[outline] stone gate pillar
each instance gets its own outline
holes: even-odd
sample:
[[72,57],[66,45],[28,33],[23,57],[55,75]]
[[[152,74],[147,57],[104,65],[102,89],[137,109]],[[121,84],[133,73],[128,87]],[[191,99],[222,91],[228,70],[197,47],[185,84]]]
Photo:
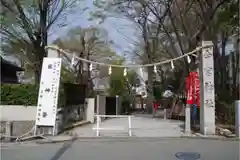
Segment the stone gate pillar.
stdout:
[[60,58],[60,53],[56,50],[54,50],[50,48],[50,49],[47,50],[47,54],[48,53],[47,57],[56,58]]
[[214,76],[214,71],[213,50],[213,43],[210,41],[203,41],[201,46],[210,46],[202,49],[202,53],[200,53],[200,64],[199,68],[200,78],[200,130],[202,134],[207,135],[214,135],[215,133],[215,97]]

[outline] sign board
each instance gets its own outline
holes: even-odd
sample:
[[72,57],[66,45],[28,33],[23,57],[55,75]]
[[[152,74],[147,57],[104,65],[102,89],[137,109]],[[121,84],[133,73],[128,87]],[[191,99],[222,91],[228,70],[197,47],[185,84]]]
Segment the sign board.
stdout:
[[58,96],[60,80],[61,64],[61,58],[44,58],[42,68],[41,78],[39,90],[38,101],[36,119],[36,126],[55,126],[56,117],[57,113]]

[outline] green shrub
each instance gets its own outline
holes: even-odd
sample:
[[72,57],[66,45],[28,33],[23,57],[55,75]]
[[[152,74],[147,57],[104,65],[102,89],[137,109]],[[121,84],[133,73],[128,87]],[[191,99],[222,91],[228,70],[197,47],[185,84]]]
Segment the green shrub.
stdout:
[[27,105],[25,106],[32,105],[37,105],[38,93],[38,86],[34,85],[14,84],[2,84],[1,87],[1,105]]
[[[1,99],[0,104],[3,105],[17,105],[32,106],[36,106],[37,104],[38,97],[39,87],[38,85],[26,84],[1,84]],[[64,97],[64,90],[61,88],[60,87],[59,94],[59,106],[62,105],[60,106],[64,105],[65,102]]]

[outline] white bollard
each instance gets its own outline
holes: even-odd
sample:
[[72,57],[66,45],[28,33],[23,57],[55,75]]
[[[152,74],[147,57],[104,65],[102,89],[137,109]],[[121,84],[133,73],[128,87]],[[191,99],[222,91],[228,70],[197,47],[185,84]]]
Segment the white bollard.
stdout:
[[131,120],[131,116],[128,116],[128,120],[129,130],[129,136],[132,136],[132,128],[131,125],[132,127]]
[[166,121],[167,117],[167,110],[168,109],[164,108],[164,118]]
[[239,138],[240,140],[240,100],[236,100],[235,103],[235,124],[236,134],[237,138]]
[[187,104],[185,108],[185,133],[186,135],[190,135],[191,133],[191,116],[190,105]]
[[119,113],[119,97],[120,96],[116,95],[116,115],[120,114]]
[[96,135],[97,137],[100,136],[99,123],[100,125],[100,118],[101,117],[97,116],[97,122]]

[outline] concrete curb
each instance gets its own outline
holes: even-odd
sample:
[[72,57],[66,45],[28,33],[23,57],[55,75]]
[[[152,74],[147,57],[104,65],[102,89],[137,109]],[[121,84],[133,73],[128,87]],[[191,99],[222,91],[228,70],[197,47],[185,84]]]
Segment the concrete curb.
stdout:
[[230,141],[240,141],[240,139],[234,137],[234,138],[221,137],[221,136],[210,137],[208,136],[209,137],[205,136],[182,136],[182,138],[195,139],[200,139],[215,140]]
[[65,140],[55,140],[41,141],[35,141],[36,144],[50,144],[59,143],[73,141],[71,139],[67,139]]
[[47,139],[35,141],[36,144],[49,144],[60,143],[74,141],[78,139],[77,137],[67,137],[69,138],[56,140],[52,139]]
[[64,127],[64,132],[62,133],[67,132],[69,131],[67,130],[70,130],[76,127],[79,127],[85,125],[90,124],[90,121],[81,121],[72,125],[70,125],[66,127]]
[[35,141],[35,143],[40,144],[47,144],[60,143],[72,141],[77,140],[97,140],[110,140],[121,141],[138,140],[158,140],[168,140],[185,139],[198,139],[213,140],[230,141],[240,141],[240,139],[234,138],[216,137],[207,137],[193,136],[189,136],[171,137],[81,137],[77,136],[79,137],[70,137],[63,139],[55,140],[51,139],[47,139],[43,140]]

